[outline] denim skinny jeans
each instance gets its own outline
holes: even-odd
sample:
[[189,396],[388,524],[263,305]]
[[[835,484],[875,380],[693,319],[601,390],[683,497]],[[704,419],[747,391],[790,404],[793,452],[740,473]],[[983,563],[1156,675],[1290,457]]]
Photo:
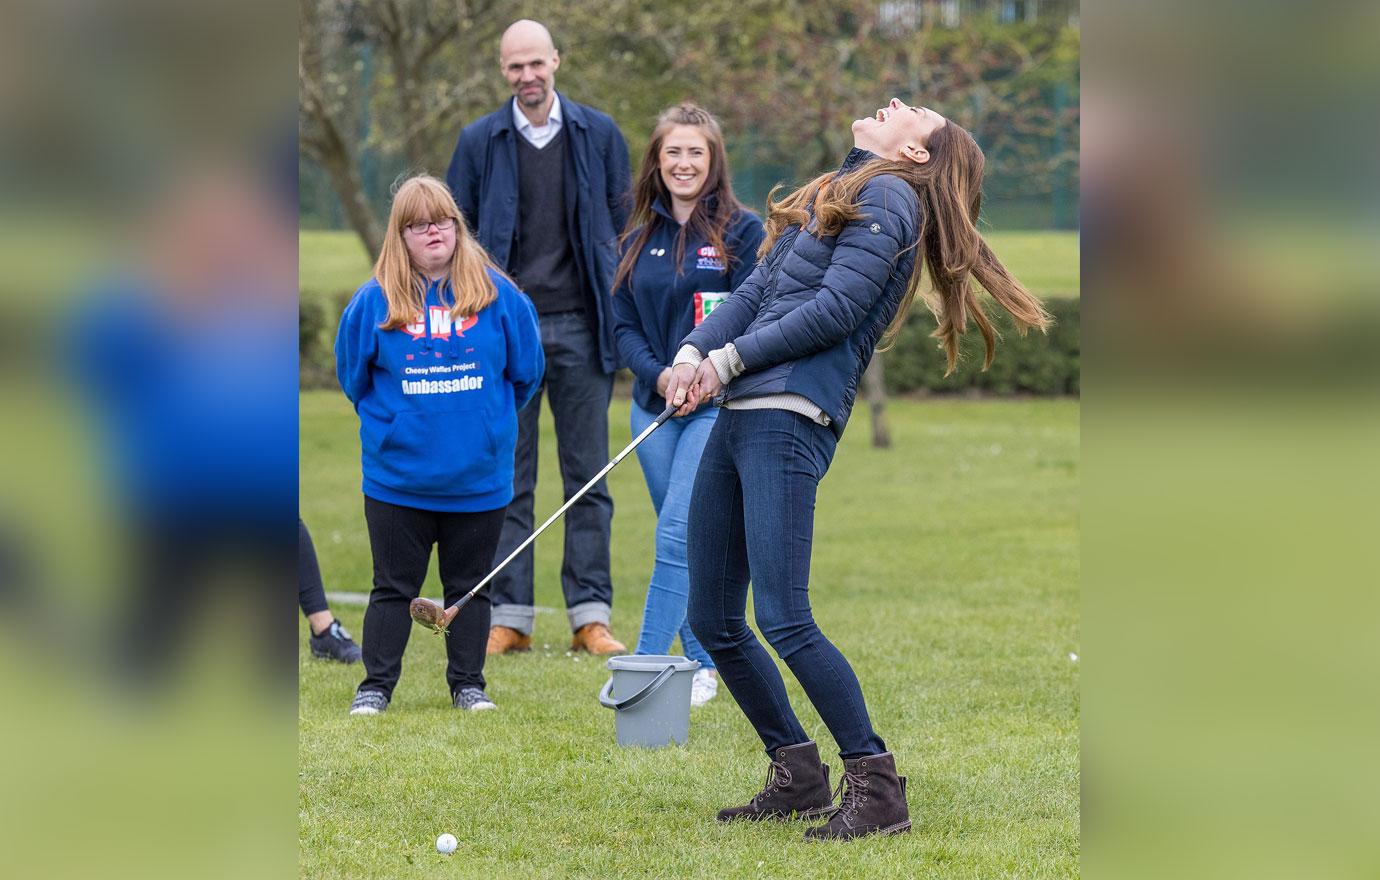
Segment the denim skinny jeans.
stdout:
[[[714,662],[695,637],[686,620],[689,583],[686,542],[690,501],[700,457],[718,415],[717,408],[705,407],[686,417],[671,419],[643,441],[636,451],[657,516],[654,565],[648,590],[641,632],[635,654],[668,655],[676,635],[680,636],[685,656],[701,663],[703,668],[714,668]],[[644,410],[634,402],[631,408],[631,430],[635,437],[660,415]]]
[[808,593],[816,489],[832,460],[837,440],[832,430],[788,410],[722,410],[701,458],[690,508],[688,543],[690,584],[689,618],[692,629],[716,663],[721,678],[761,738],[768,753],[809,739],[788,701],[783,680],[774,661],[748,627],[745,616],[749,577],[752,583],[756,623],[764,638],[792,671],[836,741],[842,757],[851,758],[886,752],[886,746],[873,730],[856,675],[841,653],[822,633],[812,617]]

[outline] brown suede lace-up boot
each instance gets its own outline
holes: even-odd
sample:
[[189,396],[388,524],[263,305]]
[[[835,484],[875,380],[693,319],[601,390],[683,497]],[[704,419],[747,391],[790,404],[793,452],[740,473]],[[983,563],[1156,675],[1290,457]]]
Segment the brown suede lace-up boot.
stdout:
[[820,759],[816,743],[809,741],[801,744],[776,749],[770,765],[766,786],[747,805],[724,809],[718,812],[718,820],[726,822],[738,820],[757,821],[761,820],[816,819],[826,817],[834,810],[829,785],[828,768]]
[[905,798],[906,778],[897,775],[893,753],[886,753],[845,760],[845,771],[839,783],[841,798],[839,807],[826,824],[808,829],[804,835],[806,840],[846,840],[871,834],[887,835],[907,832],[912,828]]
[[583,650],[596,655],[622,654],[627,653],[627,647],[612,636],[607,625],[602,623],[589,623],[576,630],[573,636],[571,650],[576,651]]

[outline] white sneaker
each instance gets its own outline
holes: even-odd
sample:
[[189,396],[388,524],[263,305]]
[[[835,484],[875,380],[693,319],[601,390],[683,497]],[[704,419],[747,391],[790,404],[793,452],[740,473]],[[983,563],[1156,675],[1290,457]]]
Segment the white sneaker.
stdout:
[[702,668],[695,672],[692,682],[691,701],[691,706],[700,706],[707,702],[716,695],[718,687],[718,678],[711,670]]

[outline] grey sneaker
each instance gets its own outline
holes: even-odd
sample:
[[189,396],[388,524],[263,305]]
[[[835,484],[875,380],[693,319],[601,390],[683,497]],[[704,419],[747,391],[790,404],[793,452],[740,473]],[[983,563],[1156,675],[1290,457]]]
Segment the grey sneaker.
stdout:
[[453,699],[455,708],[472,711],[492,710],[498,707],[480,687],[465,687],[456,693]]
[[356,694],[349,711],[349,715],[376,715],[385,711],[389,703],[389,699],[382,691],[360,691]]

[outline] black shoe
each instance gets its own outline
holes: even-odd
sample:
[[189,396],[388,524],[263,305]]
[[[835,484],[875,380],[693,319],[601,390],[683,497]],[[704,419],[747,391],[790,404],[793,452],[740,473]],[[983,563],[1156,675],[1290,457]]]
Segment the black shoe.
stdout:
[[333,619],[330,625],[319,635],[311,635],[309,642],[312,655],[317,658],[329,659],[348,664],[359,662],[362,657],[362,651],[338,621]]
[[747,805],[723,809],[718,814],[718,821],[813,819],[826,817],[834,811],[828,779],[829,769],[820,759],[815,742],[808,742],[776,749],[770,764],[766,786]]
[[453,695],[453,703],[455,708],[471,711],[491,710],[497,708],[496,704],[490,699],[483,689],[476,687],[466,687],[461,689]]
[[845,760],[845,770],[839,785],[841,796],[839,807],[826,824],[808,829],[804,835],[806,840],[847,840],[871,834],[887,835],[907,832],[912,829],[905,795],[907,778],[897,775],[893,753],[886,753]]
[[349,711],[349,715],[375,715],[383,713],[387,709],[390,698],[380,691],[367,690],[369,691],[360,691],[356,694]]

